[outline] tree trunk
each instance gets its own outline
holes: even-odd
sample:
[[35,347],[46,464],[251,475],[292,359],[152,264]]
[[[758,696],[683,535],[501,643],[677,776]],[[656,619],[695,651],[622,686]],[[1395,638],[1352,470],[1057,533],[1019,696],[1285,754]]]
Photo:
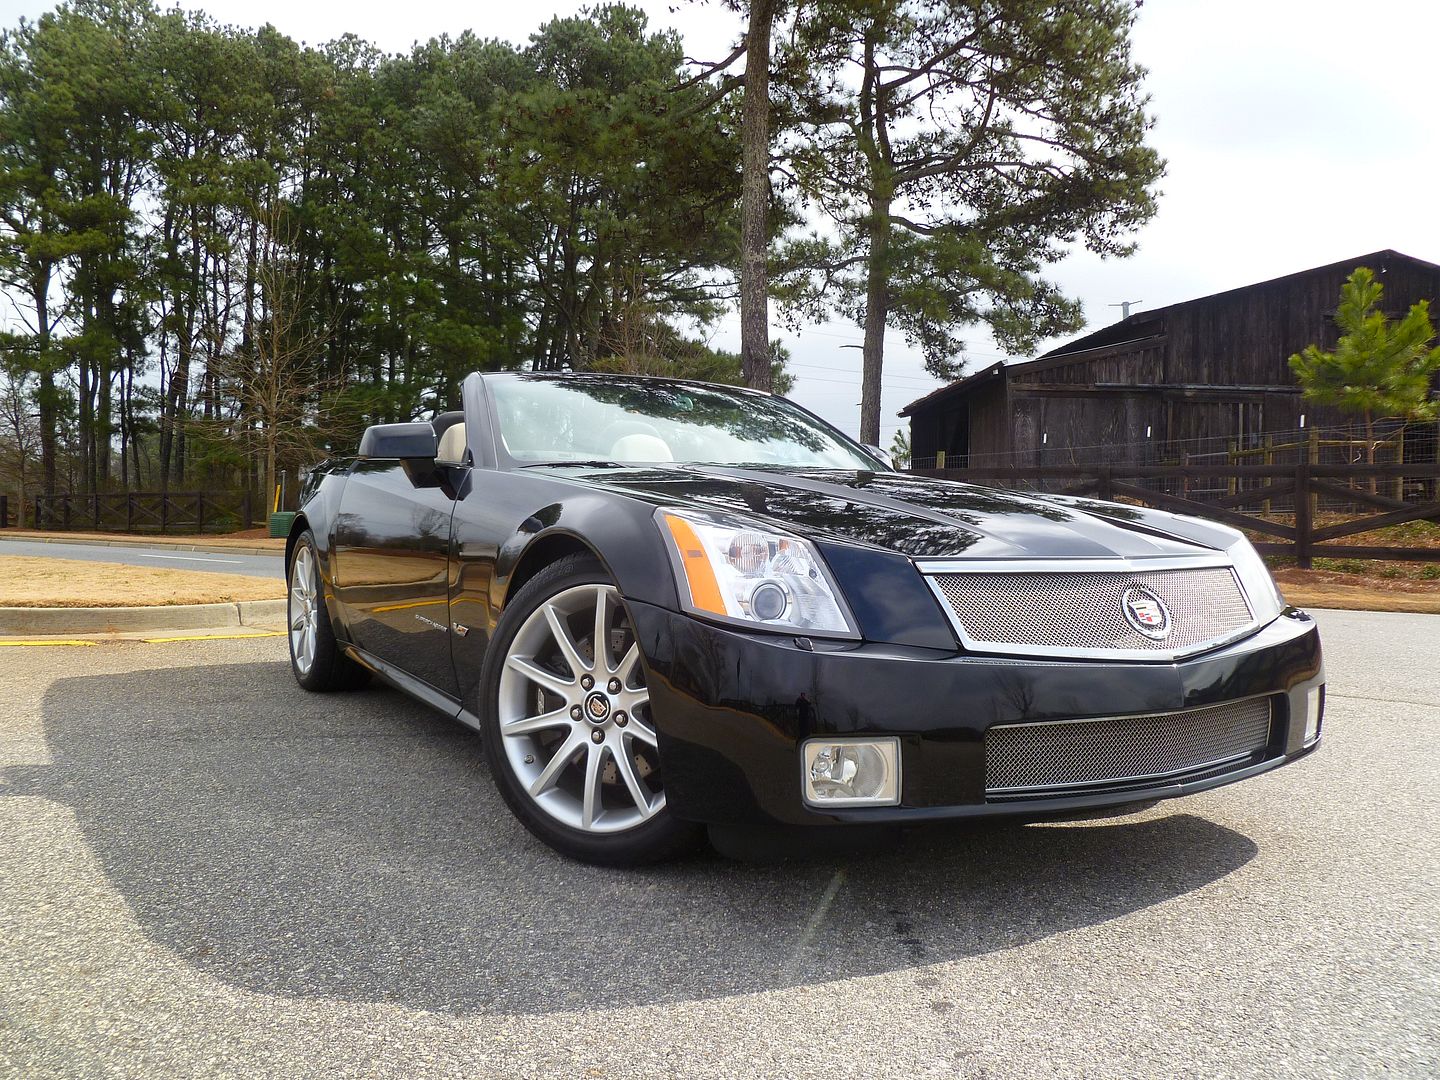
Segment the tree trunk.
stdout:
[[95,444],[95,467],[96,485],[93,490],[97,492],[109,487],[111,458],[112,414],[113,355],[107,350],[105,358],[100,361],[96,379],[97,400]]
[[[41,483],[43,495],[51,496],[56,495],[57,469],[56,439],[58,424],[57,391],[49,355],[50,343],[50,325],[48,311],[49,270],[37,279],[34,293],[38,338],[37,342],[39,385],[37,396],[40,430],[41,456]],[[22,506],[24,497],[22,488]]]
[[880,446],[880,419],[884,334],[888,312],[888,262],[890,201],[888,195],[878,194],[871,201],[870,237],[863,349],[860,440],[863,444]]
[[742,129],[742,214],[740,302],[742,371],[746,385],[769,392],[773,386],[768,329],[768,294],[766,264],[768,241],[767,215],[770,192],[769,168],[770,132],[769,66],[771,36],[775,13],[775,0],[751,0],[748,30]]

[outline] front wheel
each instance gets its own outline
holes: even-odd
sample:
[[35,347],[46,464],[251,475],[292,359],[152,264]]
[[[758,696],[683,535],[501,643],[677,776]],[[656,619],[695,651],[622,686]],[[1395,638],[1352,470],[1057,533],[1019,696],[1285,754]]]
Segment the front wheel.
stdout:
[[621,597],[594,559],[567,557],[535,575],[506,608],[489,651],[481,689],[487,759],[503,797],[527,829],[555,849],[583,861],[611,865],[634,865],[670,857],[695,843],[699,827],[674,819],[666,804],[660,758],[638,646]]

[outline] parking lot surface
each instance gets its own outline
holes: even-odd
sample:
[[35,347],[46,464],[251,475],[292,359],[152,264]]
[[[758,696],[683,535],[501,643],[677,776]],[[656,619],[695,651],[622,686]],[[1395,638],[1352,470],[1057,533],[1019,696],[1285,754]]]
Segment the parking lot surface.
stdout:
[[471,733],[384,688],[329,698],[300,692],[287,670],[284,639],[0,650],[0,1077],[856,1076],[1031,1077],[1437,1077],[1440,1063],[1440,616],[1323,612],[1330,702],[1322,751],[1288,769],[1131,816],[1093,823],[917,832],[895,851],[778,865],[735,864],[712,855],[634,872],[571,864],[532,841],[502,806]]
[[51,543],[5,538],[0,544],[0,556],[30,556],[117,564],[283,578],[285,574],[283,553],[267,555],[219,551],[195,552],[180,550],[172,546],[156,545],[151,547],[94,545],[75,543]]

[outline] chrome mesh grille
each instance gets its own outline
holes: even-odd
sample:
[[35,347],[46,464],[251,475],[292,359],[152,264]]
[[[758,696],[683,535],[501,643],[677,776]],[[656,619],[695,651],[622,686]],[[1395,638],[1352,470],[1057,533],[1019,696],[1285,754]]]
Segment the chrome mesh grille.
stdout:
[[1223,764],[1249,759],[1263,753],[1270,739],[1272,704],[1268,697],[1165,714],[1086,721],[993,726],[986,734],[987,797],[1035,797],[1060,793],[1082,793],[1102,788],[1209,771]]
[[[957,621],[966,644],[1011,645],[1082,655],[1095,650],[1115,650],[1162,655],[1237,635],[1252,622],[1252,615],[1233,570],[1225,566],[1128,573],[1108,571],[1059,572],[939,573],[933,579]],[[1164,640],[1155,640],[1135,630],[1123,615],[1122,600],[1127,590],[1137,587],[1148,588],[1161,598],[1170,611],[1172,630]]]

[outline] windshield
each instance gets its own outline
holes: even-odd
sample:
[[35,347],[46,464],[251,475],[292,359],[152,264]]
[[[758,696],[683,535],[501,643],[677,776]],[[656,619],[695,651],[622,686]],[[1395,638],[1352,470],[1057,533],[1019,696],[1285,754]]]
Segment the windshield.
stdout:
[[520,375],[487,376],[486,384],[494,398],[502,447],[520,465],[595,460],[630,465],[668,462],[876,470],[877,463],[824,424],[784,399],[671,382],[583,375],[558,378]]

